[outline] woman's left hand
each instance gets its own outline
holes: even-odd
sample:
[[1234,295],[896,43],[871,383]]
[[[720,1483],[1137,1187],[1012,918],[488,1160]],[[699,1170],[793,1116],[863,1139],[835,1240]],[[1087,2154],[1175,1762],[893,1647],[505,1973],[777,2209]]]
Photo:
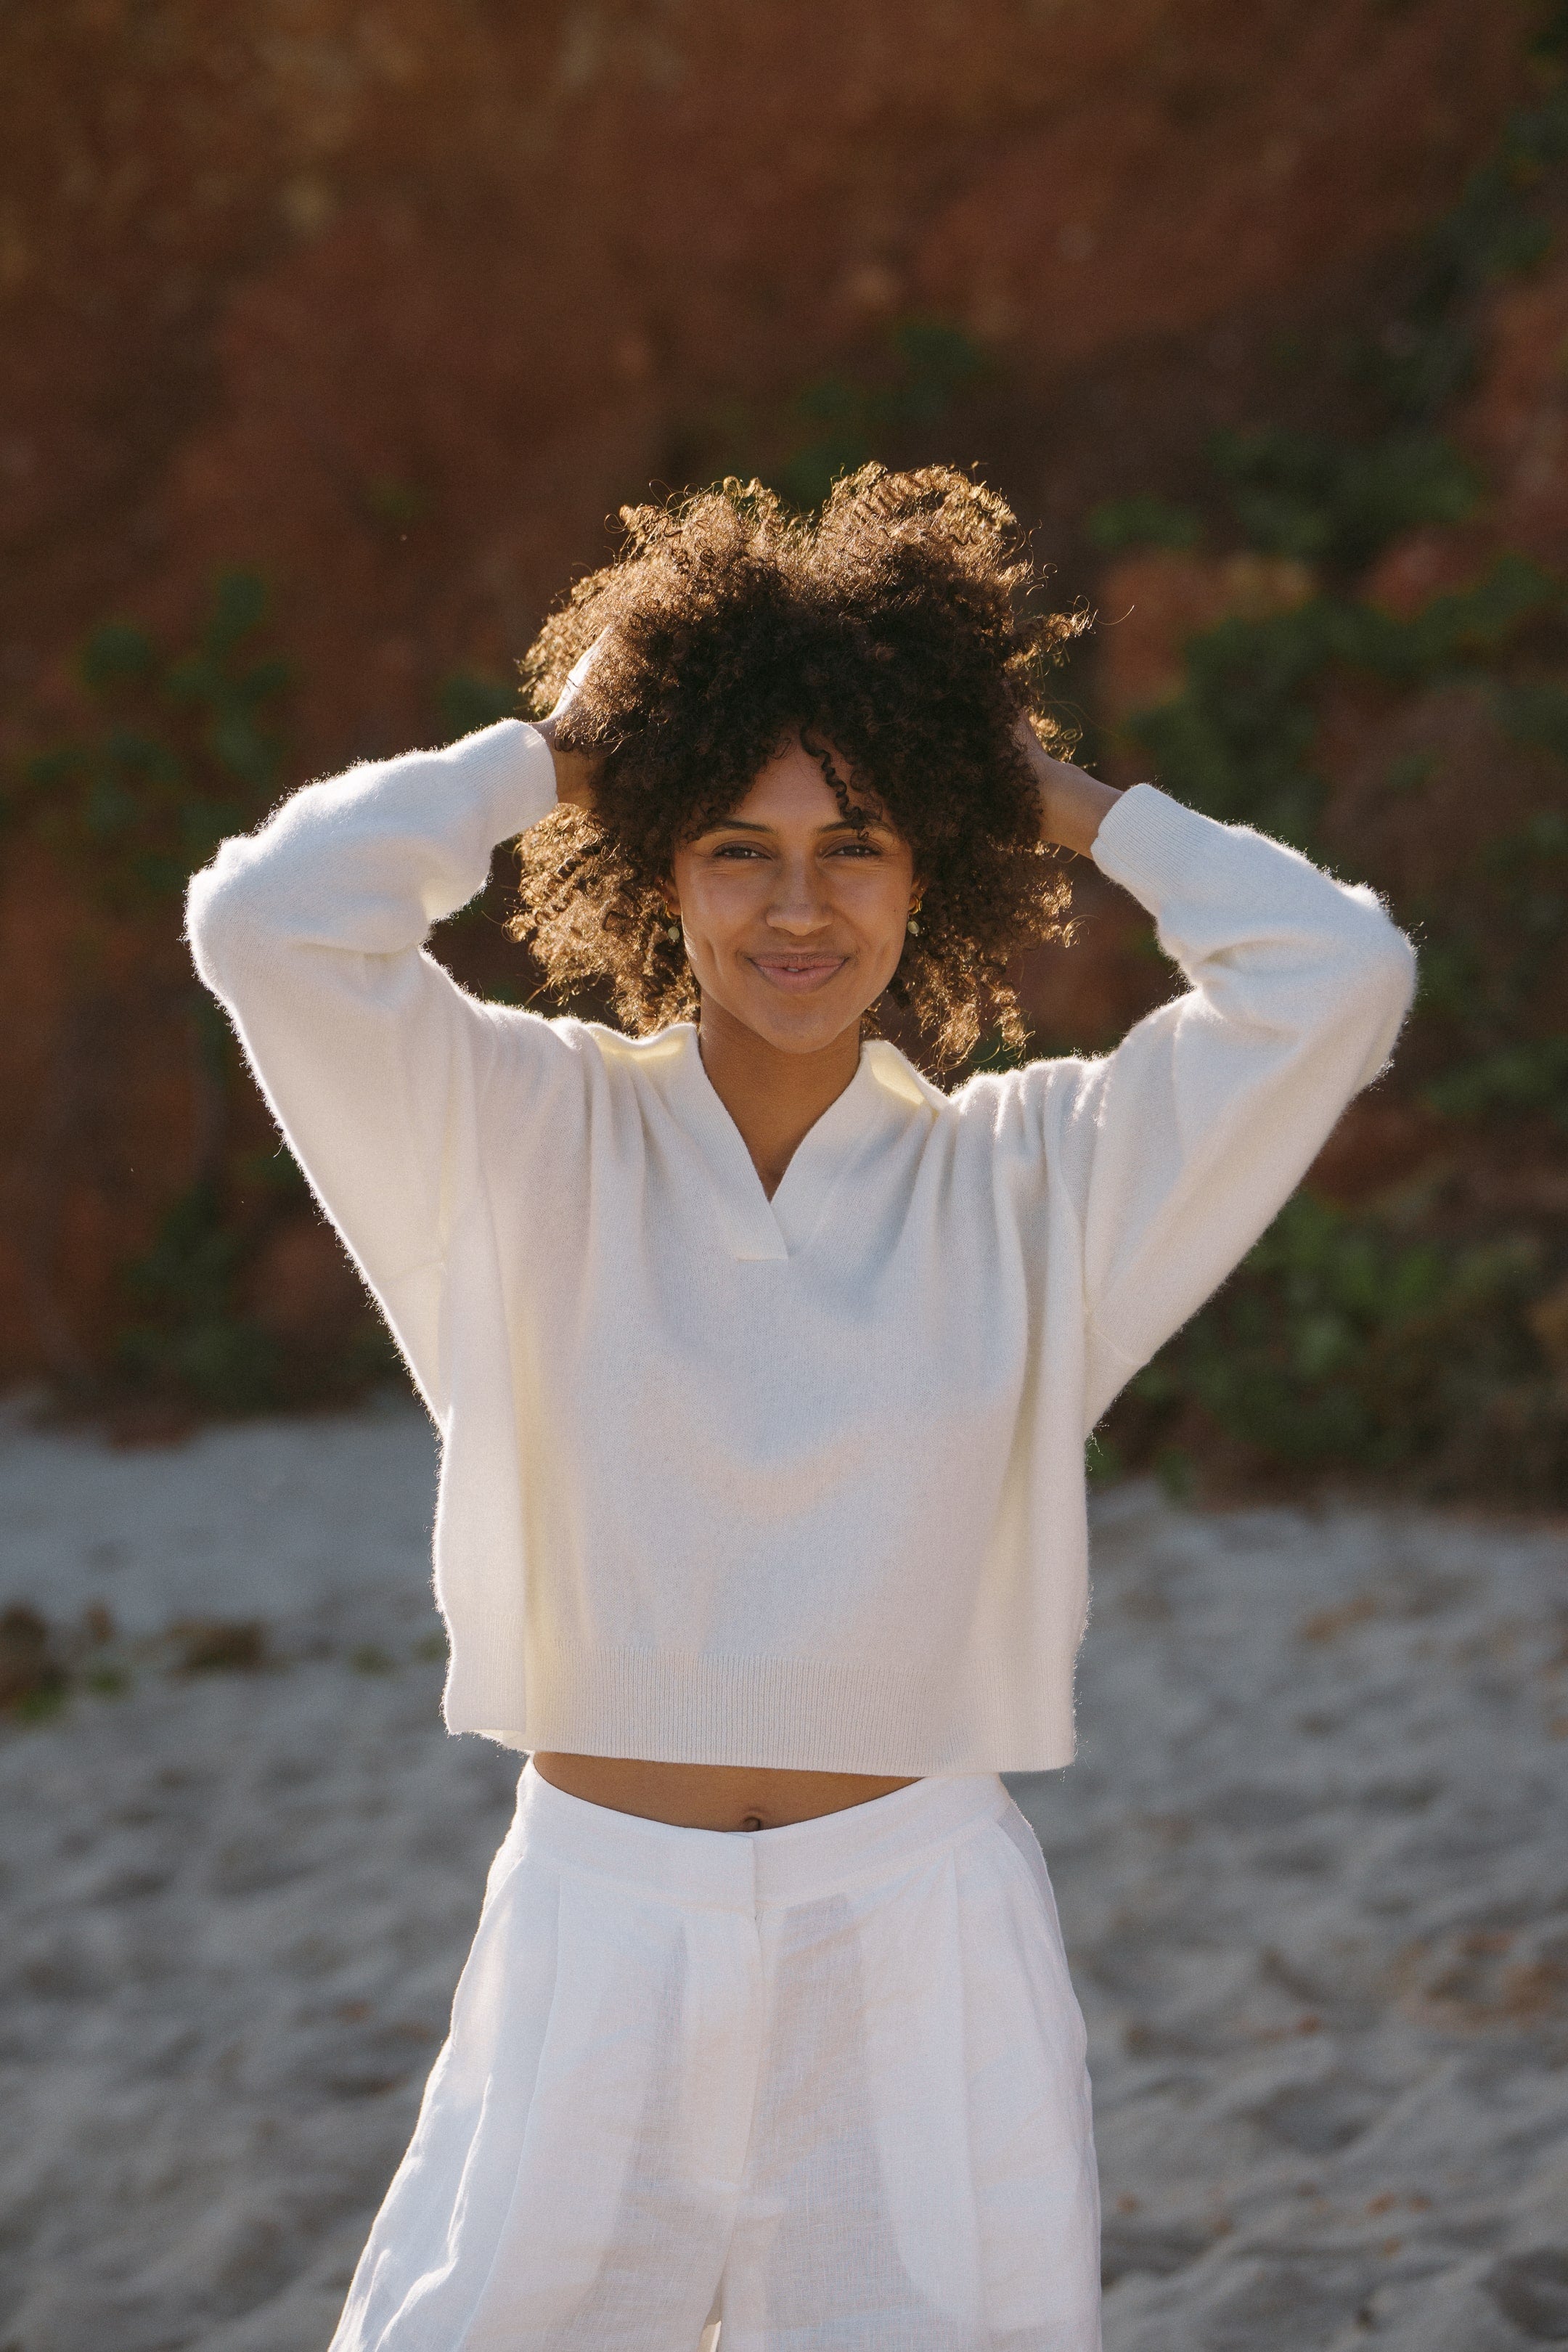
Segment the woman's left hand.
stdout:
[[1088,856],[1105,815],[1121,795],[1118,791],[1069,762],[1055,758],[1043,748],[1027,717],[1020,718],[1016,737],[1030,767],[1039,796],[1041,840]]

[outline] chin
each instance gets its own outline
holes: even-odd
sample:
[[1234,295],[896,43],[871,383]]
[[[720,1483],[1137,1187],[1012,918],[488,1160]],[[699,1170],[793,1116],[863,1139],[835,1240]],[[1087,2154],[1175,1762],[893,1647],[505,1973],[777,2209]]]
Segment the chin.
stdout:
[[772,1017],[759,1017],[749,1024],[770,1045],[779,1051],[805,1054],[817,1052],[831,1045],[847,1028],[855,1024],[859,1016],[852,1013],[846,1016],[824,1014],[794,1018],[772,1013]]
[[865,1009],[854,1003],[801,1001],[782,1003],[771,996],[760,1003],[751,999],[742,1008],[736,1008],[747,1026],[777,1051],[807,1054],[824,1050],[847,1029],[858,1025]]

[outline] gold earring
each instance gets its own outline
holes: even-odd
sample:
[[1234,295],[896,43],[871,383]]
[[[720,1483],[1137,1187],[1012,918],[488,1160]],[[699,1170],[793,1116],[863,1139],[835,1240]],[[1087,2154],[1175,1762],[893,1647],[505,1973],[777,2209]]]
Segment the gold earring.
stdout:
[[679,941],[682,936],[681,926],[677,922],[672,922],[667,927],[666,937],[672,944]]
[[916,902],[916,907],[911,908],[906,925],[907,934],[911,937],[919,937],[920,926],[916,918],[919,902]]

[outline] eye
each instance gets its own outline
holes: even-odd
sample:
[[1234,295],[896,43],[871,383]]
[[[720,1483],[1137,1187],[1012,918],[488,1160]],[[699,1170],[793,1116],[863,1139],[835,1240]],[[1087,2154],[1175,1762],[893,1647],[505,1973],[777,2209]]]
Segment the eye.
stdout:
[[740,841],[719,845],[710,854],[716,859],[751,859],[760,856],[764,854],[756,845]]
[[879,859],[885,854],[876,842],[851,840],[837,845],[829,854],[836,856],[847,856],[861,858]]

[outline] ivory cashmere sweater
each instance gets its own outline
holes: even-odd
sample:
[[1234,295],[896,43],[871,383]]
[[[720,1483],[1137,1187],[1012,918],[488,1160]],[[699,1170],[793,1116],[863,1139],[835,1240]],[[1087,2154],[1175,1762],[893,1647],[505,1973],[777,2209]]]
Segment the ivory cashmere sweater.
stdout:
[[257,834],[227,842],[190,889],[189,932],[201,976],[226,1004],[280,1126],[385,1314],[443,1440],[434,1573],[451,1642],[446,1721],[516,1747],[670,1760],[913,1775],[1058,1767],[1073,1753],[1073,1668],[1089,1602],[1083,1441],[1117,1391],[1230,1270],[1283,1203],[1349,1099],[1384,1064],[1412,991],[1412,952],[1368,888],[1342,887],[1289,849],[1136,785],[1107,814],[1093,856],[1149,909],[1188,984],[1101,1059],[1049,1059],[942,1093],[886,1042],[865,1045],[854,1080],[803,1140],[771,1202],[705,1072],[690,1024],[634,1041],[601,1026],[475,1002],[422,949],[426,930],[483,887],[492,849],[554,805],[551,753],[529,726],[506,720],[445,750],[363,765],[296,793]]

